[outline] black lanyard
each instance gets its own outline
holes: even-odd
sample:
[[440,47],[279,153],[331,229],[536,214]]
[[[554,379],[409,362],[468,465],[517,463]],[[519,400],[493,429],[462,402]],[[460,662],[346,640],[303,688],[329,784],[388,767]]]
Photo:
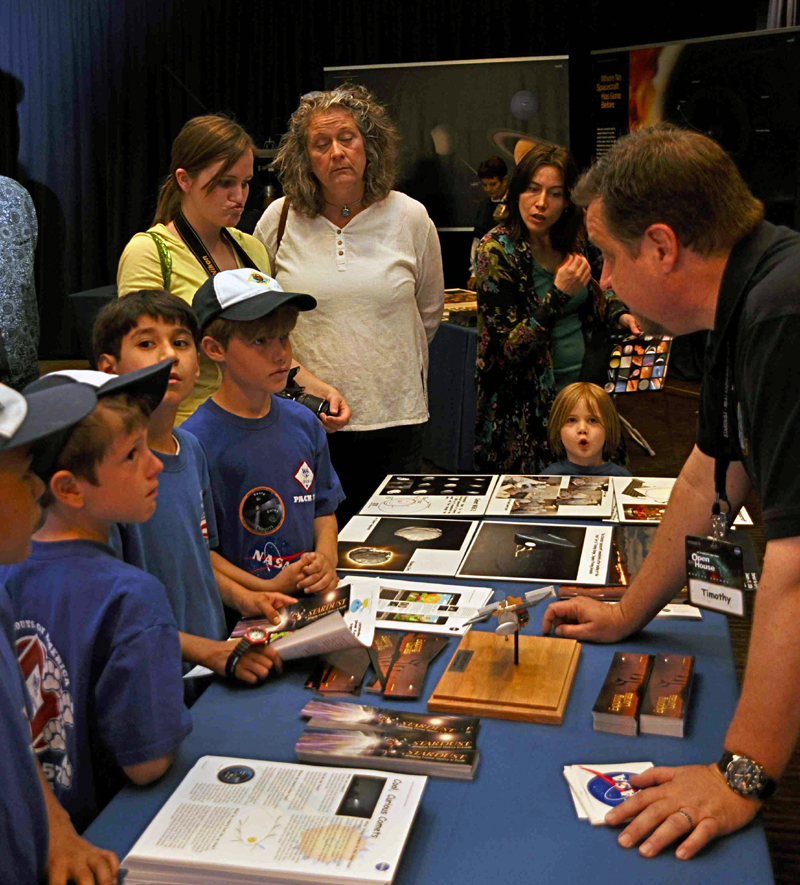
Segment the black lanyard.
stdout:
[[[189,249],[201,265],[210,278],[220,272],[219,267],[209,253],[198,235],[180,210],[173,222],[177,231]],[[232,247],[242,266],[260,270],[257,266],[231,234],[223,227],[220,234]]]

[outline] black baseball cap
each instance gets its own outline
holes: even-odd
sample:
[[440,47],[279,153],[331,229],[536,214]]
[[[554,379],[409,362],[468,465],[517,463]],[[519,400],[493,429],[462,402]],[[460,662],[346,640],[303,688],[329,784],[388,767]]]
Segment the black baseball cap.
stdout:
[[192,303],[201,331],[216,317],[240,321],[254,320],[268,315],[281,305],[288,302],[296,305],[299,310],[306,311],[317,307],[316,299],[307,294],[285,292],[275,279],[262,272],[247,268],[218,272],[206,280],[195,293]]
[[87,386],[94,390],[97,398],[122,392],[126,392],[138,398],[143,398],[152,412],[159,406],[166,392],[173,360],[167,359],[153,365],[119,375],[115,375],[92,370],[62,370],[45,375],[25,387],[23,392],[27,395],[34,392],[58,388],[63,391],[67,386],[72,387],[77,383],[82,386]]
[[43,449],[53,436],[72,427],[92,412],[97,401],[94,389],[81,385],[75,385],[68,390],[45,389],[23,394],[0,383],[0,452],[35,443]]

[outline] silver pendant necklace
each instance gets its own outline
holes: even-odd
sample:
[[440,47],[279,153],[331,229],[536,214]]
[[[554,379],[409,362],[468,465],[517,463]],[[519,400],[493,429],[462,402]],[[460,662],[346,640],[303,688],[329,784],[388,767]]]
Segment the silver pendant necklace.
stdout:
[[346,218],[351,215],[351,206],[355,206],[362,202],[363,198],[363,194],[362,197],[348,204],[341,205],[336,203],[332,203],[328,201],[325,201],[327,205],[339,206],[339,211],[342,217]]

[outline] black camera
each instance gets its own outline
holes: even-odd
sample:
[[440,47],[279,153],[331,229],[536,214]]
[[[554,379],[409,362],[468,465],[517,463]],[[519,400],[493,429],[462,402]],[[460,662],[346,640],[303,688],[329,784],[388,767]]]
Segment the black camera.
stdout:
[[275,395],[292,400],[307,407],[318,417],[323,414],[330,415],[330,405],[328,400],[305,393],[304,389],[294,380],[299,368],[295,368],[289,371],[286,388]]

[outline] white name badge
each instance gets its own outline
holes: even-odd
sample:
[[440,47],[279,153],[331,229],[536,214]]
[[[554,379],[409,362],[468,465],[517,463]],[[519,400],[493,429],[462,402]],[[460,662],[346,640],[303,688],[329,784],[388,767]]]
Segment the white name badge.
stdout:
[[744,616],[744,581],[743,552],[740,546],[722,540],[692,536],[686,536],[686,558],[687,580],[690,600],[693,605],[740,617]]
[[699,579],[689,579],[688,584],[690,601],[694,605],[722,612],[729,615],[744,616],[744,595],[741,591],[718,584],[713,584]]

